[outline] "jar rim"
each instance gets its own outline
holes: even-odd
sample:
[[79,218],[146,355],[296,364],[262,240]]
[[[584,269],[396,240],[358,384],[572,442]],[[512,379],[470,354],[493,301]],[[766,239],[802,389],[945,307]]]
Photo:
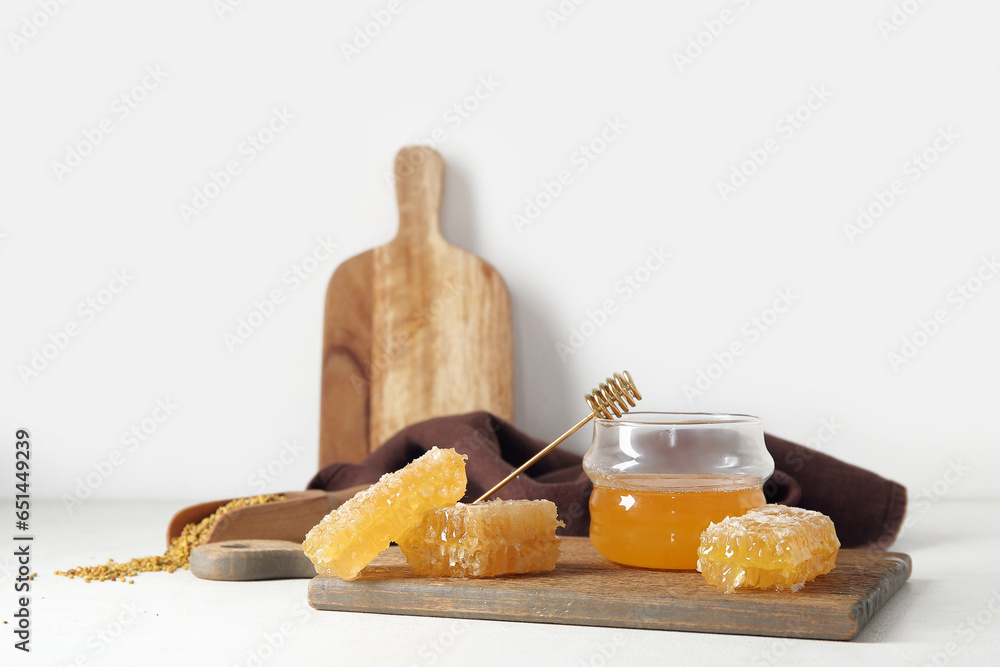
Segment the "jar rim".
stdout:
[[761,424],[761,418],[756,416],[738,413],[660,412],[647,411],[645,412],[630,412],[619,418],[606,418],[596,417],[594,421],[605,426],[625,425],[636,426],[685,426],[708,425],[743,424]]

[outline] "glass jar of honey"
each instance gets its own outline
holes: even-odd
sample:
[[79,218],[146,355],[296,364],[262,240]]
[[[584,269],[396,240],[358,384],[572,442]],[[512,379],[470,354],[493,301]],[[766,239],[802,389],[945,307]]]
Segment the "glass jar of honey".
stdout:
[[774,470],[773,460],[765,448],[761,420],[753,416],[695,413],[632,413],[621,419],[594,419],[594,440],[584,459],[584,468],[594,485],[590,501],[591,524],[590,536],[596,550],[610,560],[624,565],[660,569],[695,569],[700,534],[712,523],[765,504],[762,485]]

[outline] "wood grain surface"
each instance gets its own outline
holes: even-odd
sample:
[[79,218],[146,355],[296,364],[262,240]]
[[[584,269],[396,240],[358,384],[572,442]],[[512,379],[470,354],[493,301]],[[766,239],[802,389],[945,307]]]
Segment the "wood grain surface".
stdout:
[[189,570],[199,578],[224,581],[242,581],[291,578],[312,578],[316,573],[313,564],[304,553],[300,543],[275,540],[235,540],[200,545],[191,552]]
[[[287,500],[233,509],[225,513],[214,523],[204,541],[213,542],[243,539],[260,539],[285,540],[302,543],[306,533],[333,509],[352,497],[367,486],[363,485],[332,492],[317,491],[283,492]],[[196,523],[209,516],[232,499],[201,503],[183,508],[172,517],[167,529],[167,544],[180,535],[187,524]]]
[[695,571],[659,571],[622,567],[608,561],[595,552],[588,538],[563,538],[562,554],[554,572],[487,579],[431,579],[415,576],[396,546],[383,553],[356,581],[345,582],[336,577],[318,576],[309,583],[309,603],[316,609],[616,627],[843,640],[851,640],[877,611],[909,578],[912,564],[907,554],[848,550],[840,551],[836,569],[794,593],[745,590],[723,596]]
[[334,273],[329,283],[326,300],[321,398],[320,467],[335,461],[357,462],[405,426],[434,417],[485,409],[505,419],[513,420],[513,353],[509,293],[500,275],[487,262],[448,243],[441,235],[439,218],[445,169],[441,157],[430,148],[417,146],[401,149],[395,160],[395,175],[399,216],[398,235],[389,243],[346,260]]

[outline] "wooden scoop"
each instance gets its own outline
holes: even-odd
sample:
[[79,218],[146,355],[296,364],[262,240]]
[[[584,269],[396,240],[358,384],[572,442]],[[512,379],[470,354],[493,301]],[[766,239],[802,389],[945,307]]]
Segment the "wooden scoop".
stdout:
[[[312,491],[282,493],[287,500],[234,509],[224,514],[209,531],[205,543],[233,540],[264,539],[283,540],[301,543],[308,531],[333,509],[338,507],[368,485],[362,485],[334,492]],[[167,534],[167,544],[179,535],[187,524],[196,523],[209,516],[232,499],[201,503],[187,507],[176,513],[169,523]]]

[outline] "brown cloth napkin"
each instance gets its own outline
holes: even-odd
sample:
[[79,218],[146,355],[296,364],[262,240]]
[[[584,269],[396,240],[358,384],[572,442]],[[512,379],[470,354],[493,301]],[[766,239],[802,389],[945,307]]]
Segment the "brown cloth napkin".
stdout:
[[[823,453],[765,433],[765,444],[775,462],[775,474],[763,485],[767,501],[820,511],[832,518],[843,546],[884,549],[893,543],[901,527],[906,507],[906,491],[903,486]],[[320,470],[308,484],[308,489],[336,490],[377,481],[382,474],[397,470],[433,447],[452,448],[467,456],[468,487],[463,502],[474,500],[549,443],[530,437],[503,420],[483,411],[432,419],[406,427],[358,464],[334,463]],[[494,497],[509,499],[547,499],[555,503],[565,527],[560,534],[584,536],[589,533],[589,498],[593,485],[582,469],[582,457],[570,451],[555,449],[498,491]]]

